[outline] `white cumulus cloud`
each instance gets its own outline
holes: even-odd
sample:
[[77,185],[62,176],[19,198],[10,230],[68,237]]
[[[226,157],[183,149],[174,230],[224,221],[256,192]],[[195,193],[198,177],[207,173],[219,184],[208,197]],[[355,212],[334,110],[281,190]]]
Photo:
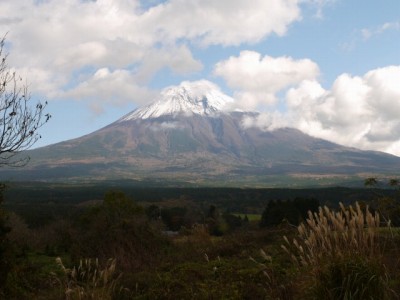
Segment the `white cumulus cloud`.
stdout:
[[131,72],[119,69],[117,70],[111,71],[107,68],[99,68],[93,75],[82,81],[76,86],[68,89],[59,95],[60,98],[94,101],[104,103],[124,104],[128,101],[133,101],[140,104],[143,104],[154,99],[156,93],[151,91],[144,87],[135,84],[135,78]]
[[[145,86],[160,69],[167,68],[179,75],[200,71],[203,67],[202,63],[192,54],[193,48],[214,45],[239,45],[245,43],[255,43],[272,34],[284,36],[290,24],[301,19],[300,0],[255,0],[250,4],[244,0],[185,0],[153,1],[149,2],[136,0],[99,0],[95,1],[77,0],[60,1],[56,0],[39,1],[35,0],[14,0],[12,1],[0,1],[0,34],[8,32],[9,64],[18,69],[26,69],[35,74],[29,74],[28,79],[31,83],[31,92],[40,94],[49,99],[56,98],[60,95],[69,95],[74,98],[83,97],[88,99],[97,96],[99,104],[109,96],[117,102],[128,101],[134,89],[140,95]],[[88,78],[88,74],[102,69],[112,70],[109,84],[99,85],[99,78]],[[119,92],[110,89],[121,87]]]
[[194,0],[190,1],[180,0],[172,0],[153,8],[144,14],[143,19],[144,27],[165,39],[174,41],[182,38],[196,41],[205,46],[210,45],[238,45],[244,42],[254,43],[271,34],[284,35],[292,22],[300,20],[301,14],[299,4],[300,0],[253,0],[250,5],[249,1],[237,0]]
[[266,56],[262,57],[260,53],[252,51],[242,51],[238,57],[233,56],[216,64],[214,73],[224,79],[230,87],[236,91],[235,95],[236,103],[239,108],[247,110],[255,109],[265,104],[270,105],[275,103],[277,99],[275,94],[289,87],[296,85],[305,80],[315,79],[319,73],[319,68],[317,64],[308,59],[303,59],[297,60],[290,57],[275,57]]

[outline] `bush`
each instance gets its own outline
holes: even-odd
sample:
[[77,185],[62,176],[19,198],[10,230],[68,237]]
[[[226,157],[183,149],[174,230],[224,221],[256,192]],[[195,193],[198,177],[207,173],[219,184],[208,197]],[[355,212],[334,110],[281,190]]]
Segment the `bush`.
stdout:
[[80,220],[76,226],[76,231],[72,238],[71,254],[73,259],[77,259],[81,257],[95,257],[99,258],[100,262],[105,262],[108,258],[113,257],[117,259],[122,269],[127,270],[138,270],[149,265],[156,264],[164,247],[168,247],[168,242],[166,237],[162,236],[161,230],[148,220],[142,207],[139,206],[120,192],[110,192],[105,195],[104,202],[100,205],[91,208],[87,213],[83,214]]

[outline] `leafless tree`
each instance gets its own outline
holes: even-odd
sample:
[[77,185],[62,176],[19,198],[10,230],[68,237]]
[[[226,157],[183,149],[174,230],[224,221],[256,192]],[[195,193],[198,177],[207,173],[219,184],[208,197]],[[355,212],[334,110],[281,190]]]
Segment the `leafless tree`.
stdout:
[[17,75],[7,64],[7,59],[8,55],[5,51],[5,36],[0,41],[0,166],[20,166],[25,164],[29,161],[29,157],[15,156],[22,151],[28,149],[41,137],[38,132],[38,129],[45,124],[52,117],[44,112],[47,102],[43,104],[39,102],[35,106],[30,105],[30,96],[27,85],[23,83],[22,78]]

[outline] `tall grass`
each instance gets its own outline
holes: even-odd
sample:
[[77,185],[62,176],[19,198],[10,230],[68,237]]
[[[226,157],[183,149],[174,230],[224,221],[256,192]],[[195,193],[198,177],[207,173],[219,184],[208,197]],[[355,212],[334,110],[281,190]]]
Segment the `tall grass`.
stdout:
[[250,260],[258,264],[262,268],[262,272],[265,276],[266,280],[265,285],[265,290],[267,295],[267,299],[292,300],[297,299],[295,298],[296,288],[293,278],[292,274],[290,274],[285,270],[274,264],[271,256],[266,254],[264,250],[261,249],[260,252],[261,262],[254,259],[255,258],[250,257]]
[[84,299],[112,299],[114,294],[122,291],[118,291],[118,281],[121,276],[116,274],[116,259],[109,259],[104,267],[100,266],[98,259],[94,260],[88,259],[80,260],[79,266],[75,266],[71,269],[65,267],[60,257],[55,260],[62,270],[63,272],[63,276],[60,281],[64,289],[66,298],[67,300]]
[[326,207],[320,208],[318,212],[314,213],[309,212],[307,220],[298,227],[298,236],[291,242],[284,236],[286,244],[281,247],[290,255],[297,268],[309,275],[308,281],[310,298],[321,299],[390,299],[391,291],[388,284],[389,280],[383,260],[384,241],[379,234],[380,218],[378,213],[371,213],[367,206],[364,211],[357,202],[355,207],[350,206],[347,208],[340,204],[340,210],[336,212]]

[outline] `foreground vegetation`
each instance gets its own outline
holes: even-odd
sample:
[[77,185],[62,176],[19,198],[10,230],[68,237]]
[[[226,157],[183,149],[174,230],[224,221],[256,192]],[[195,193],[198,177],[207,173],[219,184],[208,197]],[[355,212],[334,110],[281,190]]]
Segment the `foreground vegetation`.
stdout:
[[[110,191],[105,193],[102,201],[77,203],[68,213],[56,214],[47,222],[37,220],[45,216],[24,218],[13,212],[0,219],[6,221],[0,228],[4,230],[1,253],[0,299],[11,299],[397,299],[400,294],[400,275],[398,268],[400,253],[400,233],[396,228],[388,227],[385,220],[396,218],[397,211],[396,198],[372,198],[369,202],[372,208],[368,208],[366,203],[321,208],[319,201],[313,198],[296,198],[267,202],[258,215],[226,208],[218,202],[214,204],[193,201],[188,196],[139,204],[124,192]],[[59,204],[49,203],[50,207]]]

